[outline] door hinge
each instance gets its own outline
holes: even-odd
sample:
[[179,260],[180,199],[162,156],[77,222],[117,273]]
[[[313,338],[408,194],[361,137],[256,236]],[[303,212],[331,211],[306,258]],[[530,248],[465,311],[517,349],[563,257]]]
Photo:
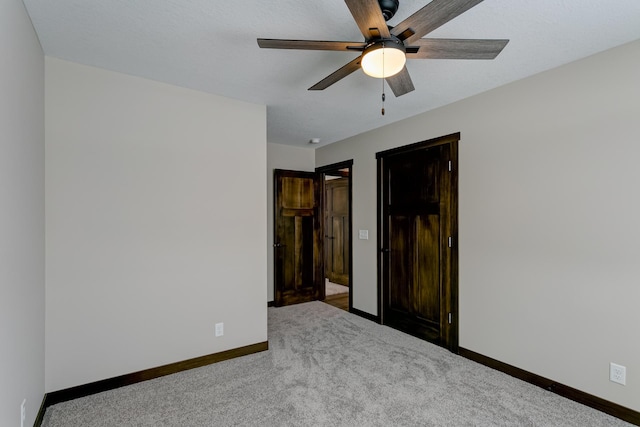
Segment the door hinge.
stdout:
[[452,161],[448,161],[448,169],[451,173],[452,169]]
[[448,247],[451,248],[452,246],[452,238],[450,235],[448,238]]
[[452,314],[450,311],[448,314],[448,323],[451,324],[452,322]]

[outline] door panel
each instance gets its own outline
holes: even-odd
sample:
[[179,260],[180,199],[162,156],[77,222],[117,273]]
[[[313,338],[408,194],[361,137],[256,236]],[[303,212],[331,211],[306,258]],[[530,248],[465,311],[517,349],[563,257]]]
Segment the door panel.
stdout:
[[282,182],[281,184],[282,188],[280,194],[282,198],[282,208],[290,208],[296,210],[310,209],[311,211],[315,206],[315,173],[309,177],[285,176],[281,177]]
[[331,242],[332,256],[328,259],[330,260],[331,272],[333,274],[344,274],[345,270],[344,235],[344,218],[340,217],[332,217],[331,228],[332,233]]
[[457,154],[457,139],[448,142],[441,140],[420,144],[407,148],[378,154],[379,166],[379,199],[381,203],[380,240],[381,246],[380,265],[381,307],[383,323],[451,349],[457,349],[457,327],[449,324],[449,312],[453,316],[457,307],[457,253],[448,243],[457,226],[457,189],[449,163]]
[[416,291],[417,309],[415,314],[426,321],[431,322],[431,326],[439,328],[441,300],[441,286],[439,265],[440,263],[440,249],[439,245],[440,235],[440,230],[439,217],[435,215],[416,216],[416,243],[415,247],[416,255],[416,260],[414,269],[417,282]]
[[274,243],[275,305],[279,306],[321,299],[322,278],[322,261],[319,257],[322,253],[322,241],[320,237],[319,194],[319,178],[315,173],[294,171],[274,170],[274,208],[275,234]]
[[[413,298],[413,263],[411,251],[413,244],[413,240],[412,219],[405,216],[399,215],[389,218],[389,232],[393,237],[389,242],[390,249],[389,256],[389,264],[393,269],[393,277],[389,284],[388,291],[388,307],[391,311],[404,312],[412,311],[411,306]],[[394,286],[394,283],[400,283],[404,286]],[[390,315],[393,313],[386,313]]]

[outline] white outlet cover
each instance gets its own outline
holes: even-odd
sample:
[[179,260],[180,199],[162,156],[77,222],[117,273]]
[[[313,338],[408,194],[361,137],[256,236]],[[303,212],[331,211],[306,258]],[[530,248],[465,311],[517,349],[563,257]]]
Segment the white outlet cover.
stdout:
[[368,230],[359,230],[359,239],[364,240],[368,240],[369,236],[368,235]]
[[623,385],[626,385],[626,367],[624,366],[613,363],[610,363],[610,381]]

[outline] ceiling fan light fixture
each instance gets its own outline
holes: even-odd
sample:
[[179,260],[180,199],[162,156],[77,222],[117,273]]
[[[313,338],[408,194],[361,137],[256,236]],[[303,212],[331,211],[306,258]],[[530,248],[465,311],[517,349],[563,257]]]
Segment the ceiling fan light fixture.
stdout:
[[377,40],[367,46],[362,54],[361,66],[364,72],[371,77],[380,78],[385,78],[390,77],[400,72],[404,67],[406,62],[405,47],[402,42],[391,39],[385,39],[381,40]]

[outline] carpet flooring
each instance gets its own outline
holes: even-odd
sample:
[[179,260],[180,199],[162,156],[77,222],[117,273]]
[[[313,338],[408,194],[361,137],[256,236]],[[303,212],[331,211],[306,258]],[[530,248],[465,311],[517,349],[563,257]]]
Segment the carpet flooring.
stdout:
[[338,284],[331,282],[327,279],[325,283],[325,295],[328,296],[335,295],[343,293],[348,293],[350,289],[346,286]]
[[269,309],[269,350],[51,406],[46,412],[43,427],[167,426],[525,426],[630,426],[627,423],[453,354],[441,348],[319,302]]

